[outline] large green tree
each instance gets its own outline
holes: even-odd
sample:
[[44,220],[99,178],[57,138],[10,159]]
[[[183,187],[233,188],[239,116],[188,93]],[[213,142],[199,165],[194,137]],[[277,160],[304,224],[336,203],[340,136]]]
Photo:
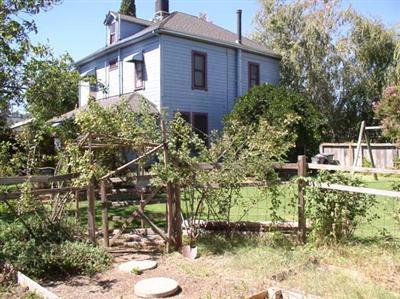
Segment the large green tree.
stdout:
[[357,135],[358,125],[363,120],[373,122],[373,101],[379,98],[387,84],[388,74],[396,66],[395,50],[398,39],[394,31],[390,30],[378,21],[366,18],[357,14],[351,9],[344,10],[341,1],[296,0],[292,1],[276,0],[261,0],[262,8],[256,18],[257,27],[254,37],[282,55],[281,83],[305,94],[318,108],[326,118],[328,126],[325,135],[325,140],[339,141],[352,139]]
[[75,70],[72,57],[67,53],[56,58],[52,51],[49,47],[41,46],[37,46],[35,50],[35,55],[25,64],[23,73],[24,93],[24,97],[27,103],[27,108],[32,115],[37,119],[46,120],[62,114],[74,109],[78,103],[78,93],[79,83],[81,79],[79,73]]
[[122,0],[120,8],[119,13],[122,14],[131,16],[136,17],[136,7],[134,3],[134,1],[130,0]]
[[320,113],[309,100],[305,96],[286,87],[276,87],[272,85],[262,85],[250,89],[248,93],[238,99],[231,113],[226,116],[225,121],[225,129],[229,131],[232,123],[237,123],[245,127],[249,127],[253,126],[257,128],[261,119],[268,121],[269,124],[278,127],[289,120],[291,121],[289,128],[296,137],[295,140],[296,149],[290,152],[290,159],[296,158],[298,154],[305,154],[312,155],[316,152],[321,141],[321,131],[325,124]]

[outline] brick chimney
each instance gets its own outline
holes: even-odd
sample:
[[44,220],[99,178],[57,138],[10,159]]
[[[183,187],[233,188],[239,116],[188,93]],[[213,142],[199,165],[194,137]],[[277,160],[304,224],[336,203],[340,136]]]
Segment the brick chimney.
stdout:
[[169,0],[156,0],[155,3],[155,19],[163,19],[169,15]]

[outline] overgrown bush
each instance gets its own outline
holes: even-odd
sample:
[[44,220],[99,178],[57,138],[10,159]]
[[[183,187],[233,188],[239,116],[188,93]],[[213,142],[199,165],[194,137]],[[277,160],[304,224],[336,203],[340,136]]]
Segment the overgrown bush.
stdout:
[[[374,197],[364,194],[322,189],[317,187],[307,187],[306,192],[306,200],[308,217],[311,221],[313,236],[316,240],[321,242],[330,241],[338,242],[346,240],[352,236],[361,219],[366,218],[370,209],[376,202]],[[360,180],[344,174],[338,173],[321,172],[312,180],[317,186],[322,183],[333,184],[339,184],[351,186],[361,186]]]
[[47,277],[53,274],[62,275],[66,275],[79,273],[90,275],[98,271],[102,271],[110,264],[111,260],[110,256],[100,248],[97,248],[88,243],[74,241],[80,233],[80,229],[75,224],[68,222],[62,222],[55,224],[50,223],[46,219],[33,216],[26,216],[23,221],[28,227],[24,226],[20,220],[16,220],[9,224],[0,224],[0,260],[11,264],[15,269],[33,277],[42,278]]
[[[296,146],[299,153],[306,151],[307,155],[311,155],[315,153],[321,140],[321,133],[324,122],[322,116],[306,97],[283,86],[279,87],[268,84],[254,87],[248,91],[249,92],[238,99],[231,113],[226,116],[225,125],[228,129],[232,121],[236,121],[244,126],[257,125],[261,118],[273,126],[278,126],[291,116],[295,116],[295,121],[292,122],[289,130],[297,135]],[[292,156],[296,156],[295,151]]]

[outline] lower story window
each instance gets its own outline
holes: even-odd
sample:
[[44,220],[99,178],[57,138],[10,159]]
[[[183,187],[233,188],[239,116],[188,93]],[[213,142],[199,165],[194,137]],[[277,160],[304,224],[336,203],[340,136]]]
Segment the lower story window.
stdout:
[[135,61],[135,90],[145,89],[144,88],[144,65],[143,61]]
[[208,142],[208,114],[206,113],[190,112],[179,112],[184,120],[191,124],[194,132],[198,134],[200,138],[201,138],[206,142]]

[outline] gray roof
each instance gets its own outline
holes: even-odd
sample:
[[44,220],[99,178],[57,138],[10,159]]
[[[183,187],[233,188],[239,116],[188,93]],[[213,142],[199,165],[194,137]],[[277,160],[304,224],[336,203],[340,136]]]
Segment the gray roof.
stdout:
[[[122,100],[126,100],[134,112],[141,112],[145,102],[149,108],[149,113],[158,114],[159,112],[156,106],[151,102],[142,96],[138,93],[133,92],[119,96],[115,96],[102,99],[97,101],[100,105],[100,106],[104,108],[114,106],[120,104]],[[69,119],[73,118],[78,112],[83,111],[89,106],[85,105],[68,112],[58,117],[53,118],[48,122],[55,123],[59,123]]]
[[[223,28],[210,22],[188,14],[180,12],[175,12],[163,20],[158,26],[161,29],[165,29],[170,31],[182,33],[204,38],[213,41],[219,41],[229,43],[233,45],[237,45],[237,34]],[[242,45],[248,49],[260,51],[273,56],[278,56],[278,55],[263,45],[247,38],[243,36],[242,41]]]
[[237,44],[237,34],[223,28],[210,22],[195,16],[180,12],[173,12],[167,17],[160,21],[153,22],[128,16],[120,15],[123,19],[131,22],[141,24],[148,27],[135,34],[117,42],[114,44],[101,49],[77,62],[76,65],[78,66],[89,61],[94,58],[112,51],[119,48],[135,42],[139,39],[144,39],[148,34],[152,35],[156,33],[161,33],[179,36],[186,38],[196,39],[200,41],[213,43],[235,48],[243,49],[243,50],[278,59],[281,59],[280,55],[274,52],[263,45],[245,37],[242,38],[242,44]]

